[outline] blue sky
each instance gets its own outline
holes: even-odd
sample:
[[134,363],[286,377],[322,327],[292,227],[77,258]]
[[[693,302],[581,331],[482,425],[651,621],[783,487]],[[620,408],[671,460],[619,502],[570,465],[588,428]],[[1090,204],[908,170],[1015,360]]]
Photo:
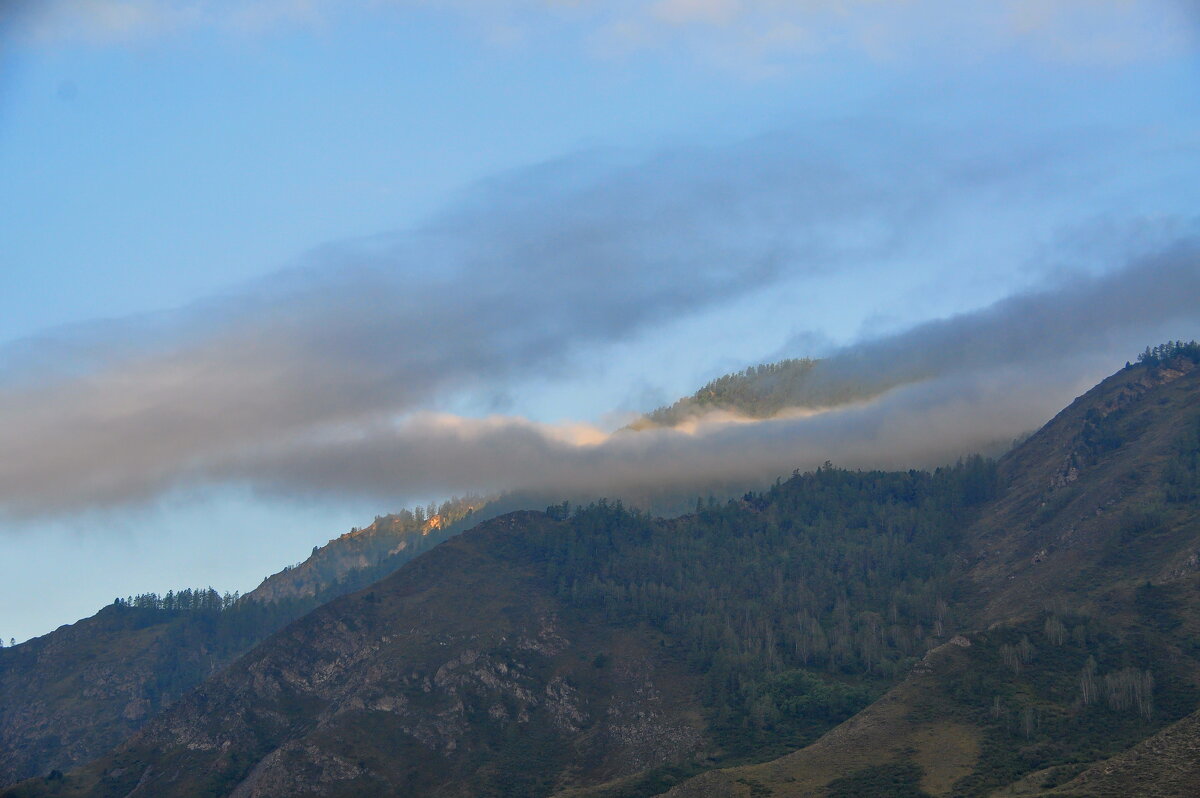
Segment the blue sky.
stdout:
[[[0,34],[0,440],[11,456],[0,472],[0,635],[22,639],[89,614],[118,594],[202,584],[239,591],[373,514],[471,489],[620,484],[621,477],[684,452],[704,478],[728,466],[767,475],[827,459],[861,465],[914,463],[1029,427],[1159,336],[1197,336],[1195,188],[1200,177],[1200,18],[1187,2],[778,2],[745,0],[407,2],[57,0],[9,7]],[[988,337],[989,363],[956,359],[929,381],[863,416],[682,438],[611,439],[627,415],[672,400],[718,374],[777,357],[945,348],[947,328]],[[937,420],[936,449],[879,430]],[[1063,345],[1036,352],[1010,331],[1053,330]],[[1159,295],[1132,289],[1165,274],[1183,289]]]

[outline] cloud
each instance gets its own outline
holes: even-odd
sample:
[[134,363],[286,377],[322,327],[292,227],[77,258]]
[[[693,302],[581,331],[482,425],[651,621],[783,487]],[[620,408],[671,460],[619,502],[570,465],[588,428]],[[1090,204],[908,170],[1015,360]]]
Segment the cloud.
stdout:
[[914,198],[897,190],[904,180],[825,167],[788,141],[757,141],[727,149],[667,151],[645,160],[597,152],[514,172],[478,185],[418,230],[320,247],[288,271],[178,312],[51,331],[0,352],[0,506],[15,514],[37,514],[147,498],[256,450],[302,439],[320,440],[435,406],[462,391],[500,389],[508,381],[553,374],[578,347],[624,340],[654,327],[789,278],[856,258],[868,243],[837,233],[863,215],[902,212]]
[[717,413],[680,427],[606,434],[596,428],[543,425],[510,416],[481,419],[420,415],[333,441],[294,441],[277,450],[253,452],[214,478],[244,480],[268,492],[290,495],[363,495],[385,499],[404,489],[414,494],[529,489],[544,494],[644,495],[649,487],[699,490],[716,483],[759,483],[831,460],[843,466],[871,468],[929,467],[994,446],[1035,428],[1149,342],[1161,340],[1169,333],[1200,336],[1200,239],[1194,238],[1100,276],[1079,278],[1003,300],[977,312],[923,324],[905,332],[842,350],[828,359],[826,378],[859,384],[876,380],[901,385],[883,391],[872,400],[815,412],[784,413],[770,420],[753,420]]
[[198,30],[216,30],[226,34],[251,34],[296,26],[311,27],[322,23],[333,6],[322,0],[125,0],[15,0],[6,11],[0,11],[0,22],[7,23],[20,38],[41,45],[85,43],[90,45],[107,46],[174,36]]
[[180,5],[165,5],[149,2],[110,0],[59,0],[46,3],[22,2],[18,1],[7,6],[0,17],[12,34],[39,44],[83,41],[102,44],[162,36],[167,33],[193,28],[199,22],[199,14]]
[[44,44],[79,42],[107,45],[204,30],[243,35],[296,27],[326,26],[354,12],[382,15],[435,11],[470,23],[486,40],[511,45],[540,40],[561,42],[564,36],[592,44],[591,50],[607,54],[641,52],[661,54],[679,47],[691,57],[756,74],[765,67],[828,53],[851,52],[886,61],[923,59],[937,53],[975,59],[983,52],[1003,53],[1018,45],[1041,58],[1067,62],[1108,63],[1160,58],[1189,51],[1196,43],[1197,22],[1187,0],[1157,0],[1140,4],[1119,0],[1003,0],[985,5],[939,0],[819,0],[800,3],[777,0],[626,0],[622,2],[564,2],[560,0],[500,0],[483,4],[469,0],[185,0],[41,0],[16,4],[6,13],[26,38]]
[[[210,345],[174,354],[170,370],[153,357],[143,370],[126,368],[23,399],[24,406],[0,408],[0,418],[20,419],[19,430],[3,429],[5,450],[16,454],[3,469],[3,495],[11,512],[36,512],[124,499],[163,489],[171,478],[195,484],[238,483],[273,495],[327,498],[365,497],[393,503],[400,497],[527,489],[549,494],[615,494],[743,481],[763,481],[829,460],[850,467],[906,467],[934,465],[1014,437],[1039,425],[1127,355],[1172,331],[1190,336],[1200,331],[1200,242],[1191,240],[1107,274],[1080,278],[837,352],[826,363],[825,379],[850,383],[899,383],[868,402],[757,421],[716,414],[681,429],[606,432],[589,425],[547,425],[504,415],[475,419],[418,410],[399,418],[364,412],[377,407],[411,406],[441,378],[434,374],[412,386],[386,375],[363,379],[368,363],[339,364],[349,352],[336,349],[319,362],[299,355],[307,346],[252,345],[248,340],[215,339]],[[429,360],[450,357],[440,367],[456,369],[455,359],[470,353],[462,340],[448,350],[431,334]],[[395,403],[368,401],[372,395],[406,390]],[[260,375],[265,363],[278,358],[279,369]],[[35,441],[20,437],[28,429],[39,434]],[[249,346],[231,365],[224,359]],[[393,366],[414,368],[407,356]],[[497,332],[471,329],[463,337]]]
[[1016,46],[1027,48],[1028,53],[1047,60],[1088,63],[1120,63],[1187,52],[1195,45],[1197,29],[1188,3],[1175,0],[1133,4],[1124,0],[1010,0],[984,4],[961,3],[950,0],[821,0],[799,3],[776,0],[658,0],[654,2],[624,4],[616,14],[619,24],[642,31],[642,42],[656,46],[684,41],[713,57],[750,63],[840,52],[857,52],[882,61],[917,60],[936,54],[974,59],[985,53],[1002,53]]
[[[508,419],[452,422],[431,414],[467,394],[482,395],[585,367],[572,358],[651,335],[656,328],[781,289],[800,290],[807,279],[898,267],[936,253],[965,211],[998,225],[991,235],[1008,235],[993,207],[1019,207],[1055,171],[1054,190],[1072,196],[1076,185],[1060,170],[1061,148],[1006,139],[921,138],[859,121],[709,148],[674,148],[644,158],[621,152],[592,152],[501,175],[475,186],[418,229],[319,247],[284,272],[176,312],[56,329],[0,351],[0,508],[11,517],[47,515],[148,500],[181,486],[242,482],[287,494],[340,490],[392,497],[562,481],[615,480],[626,466],[641,479],[676,462],[689,470],[783,471],[798,450],[787,436],[824,428],[801,419],[780,420],[770,441],[755,439],[759,425],[718,425],[687,437],[605,438]],[[1166,251],[1115,275],[1070,278],[1058,291],[1017,296],[978,314],[937,322],[837,353],[824,370],[827,379],[892,384],[955,378],[966,373],[1043,361],[1042,349],[1072,356],[1117,342],[1104,353],[1140,350],[1155,322],[1180,316],[1197,294],[1193,261]],[[734,451],[740,436],[769,459]]]
[[873,381],[879,389],[951,374],[1068,359],[1087,352],[1130,353],[1140,340],[1149,341],[1183,328],[1187,335],[1196,335],[1200,322],[1200,238],[1193,236],[1180,239],[1158,252],[1138,255],[1124,268],[1106,274],[1060,274],[1058,287],[1011,296],[981,310],[923,324],[901,333],[837,351],[813,372],[816,384],[836,394],[839,384],[856,387]]
[[672,24],[685,24],[698,22],[716,25],[726,25],[735,19],[741,10],[741,3],[737,0],[661,0],[651,6],[649,10],[651,15]]
[[[1022,385],[1022,371],[1002,370],[988,375],[954,376],[900,389],[876,401],[801,417],[782,417],[764,421],[707,419],[688,432],[672,429],[604,434],[597,430],[581,440],[558,427],[505,416],[482,419],[416,417],[393,428],[379,428],[362,437],[312,446],[300,443],[275,452],[260,452],[233,466],[231,474],[267,493],[288,496],[360,496],[393,501],[401,490],[416,496],[449,492],[512,490],[548,495],[639,496],[673,490],[700,492],[715,484],[764,484],[797,468],[813,468],[829,458],[843,466],[872,468],[933,466],[1011,438],[1054,411],[1054,394]],[[1067,381],[1066,391],[1078,389],[1078,383]]]
[[998,30],[1002,38],[1011,41],[1029,41],[1043,54],[1060,61],[1090,63],[1124,63],[1151,57],[1156,53],[1177,53],[1190,51],[1196,44],[1197,28],[1193,2],[1171,0],[1167,2],[1131,3],[1124,0],[1058,0],[1049,3],[1036,0],[1007,0],[998,18]]

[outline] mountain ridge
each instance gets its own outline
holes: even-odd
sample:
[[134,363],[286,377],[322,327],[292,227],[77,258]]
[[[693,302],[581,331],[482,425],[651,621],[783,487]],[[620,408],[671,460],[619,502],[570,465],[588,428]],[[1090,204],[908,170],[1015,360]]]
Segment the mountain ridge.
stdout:
[[0,784],[81,765],[117,745],[182,695],[278,629],[334,597],[361,588],[473,524],[496,499],[469,497],[445,501],[429,515],[407,511],[377,517],[371,525],[345,534],[314,550],[307,560],[268,576],[256,589],[210,611],[193,612],[166,606],[165,598],[147,594],[103,608],[96,614],[16,646],[0,649]]
[[[1199,424],[1200,371],[1195,358],[1175,356],[1123,369],[1077,399],[997,465],[1006,488],[966,535],[963,581],[979,592],[971,610],[977,629],[1028,629],[1020,643],[1042,632],[1043,646],[1063,646],[1067,614],[1088,610],[1106,614],[1105,626],[1163,657],[1190,660],[1176,675],[1175,700],[1193,708],[1200,697],[1200,663],[1186,642],[1196,634],[1195,611],[1199,606],[1200,521],[1193,502],[1174,521],[1150,530],[1137,525],[1138,511],[1160,488],[1143,470],[1163,468],[1187,427]],[[1113,750],[1077,777],[1078,765],[1050,763],[1035,781],[1008,795],[1191,795],[1200,785],[1197,775],[1182,763],[1155,773],[1154,763],[1173,753],[1173,762],[1187,763],[1186,753],[1200,746],[1195,717],[1176,706],[1169,710],[1184,717],[1126,751]],[[835,780],[804,784],[806,764],[844,730],[840,726],[812,746],[767,764],[705,774],[672,789],[667,795],[685,798],[768,795],[824,795]],[[967,775],[952,789],[932,790],[927,767],[911,769],[909,780],[873,794],[982,794],[1020,780],[991,776],[991,787],[976,793]],[[922,708],[910,701],[909,721],[889,730],[888,738],[858,752],[860,765],[873,753],[877,762],[915,757],[897,750],[891,739],[912,739],[921,729]],[[1036,687],[1020,686],[1018,697],[1030,719],[1052,708]],[[1148,531],[1159,535],[1154,559],[1116,557],[1120,546],[1137,546]],[[1148,424],[1146,419],[1169,405],[1179,409],[1183,423]],[[1019,646],[993,646],[991,656],[1020,664]],[[986,739],[986,716],[958,735]],[[975,655],[986,650],[977,631],[961,638]],[[1081,705],[1060,706],[1059,712],[1085,714],[1089,700],[1085,692]],[[1146,622],[1160,627],[1157,641],[1141,640]],[[1135,463],[1122,462],[1121,450],[1130,444],[1138,448]],[[1035,523],[1019,525],[1015,535],[1005,529],[1022,514]],[[1124,506],[1128,514],[1114,522],[1104,512]],[[1009,713],[998,688],[995,697],[997,712]],[[1114,685],[1129,669],[1105,677]],[[1063,777],[1071,780],[1060,789],[1050,782]],[[1097,581],[1094,571],[1117,573]],[[1188,445],[1195,463],[1195,433]],[[858,715],[845,726],[863,722]]]
[[[621,796],[650,795],[985,795],[1008,787],[1031,795],[1096,783],[1108,759],[1147,779],[1145,758],[1121,753],[1144,741],[1152,750],[1188,750],[1190,717],[1200,700],[1200,627],[1200,519],[1197,511],[1200,369],[1187,351],[1128,366],[1084,394],[994,466],[979,458],[933,473],[849,472],[826,468],[668,522],[610,506],[500,516],[416,559],[377,584],[335,600],[283,629],[109,755],[63,778],[26,781],[7,795],[192,794],[201,788],[232,795],[301,794],[307,773],[326,795],[419,788],[430,794]],[[609,720],[614,701],[635,714],[657,705],[664,727],[621,743]],[[650,695],[616,677],[631,662],[651,663]],[[652,740],[674,737],[680,746],[653,755]],[[371,740],[380,737],[409,741],[388,753]],[[530,781],[517,763],[537,762],[542,777]],[[514,730],[534,741],[512,747]],[[406,623],[411,641],[394,639]],[[214,771],[225,781],[196,781]]]
[[[704,757],[752,754],[749,739],[770,740],[772,724],[791,723],[794,739],[809,739],[867,702],[895,668],[923,644],[906,631],[881,650],[869,635],[873,606],[885,611],[890,588],[880,587],[850,602],[838,598],[838,571],[876,563],[902,581],[930,569],[931,582],[896,583],[904,617],[939,624],[935,584],[940,565],[924,553],[954,527],[960,493],[990,473],[982,461],[938,474],[845,473],[832,468],[784,483],[762,496],[706,508],[697,516],[659,521],[605,503],[570,514],[520,513],[500,517],[452,540],[363,591],[334,601],[278,633],[207,685],[161,716],[113,754],[49,786],[56,794],[90,794],[133,789],[144,776],[157,794],[190,794],[202,788],[252,793],[256,769],[270,757],[291,761],[285,770],[330,773],[326,791],[353,794],[378,777],[397,790],[413,767],[450,769],[445,794],[534,794],[636,774],[649,765],[687,765],[692,749]],[[467,686],[434,678],[479,660],[462,648],[464,637],[491,635],[517,617],[530,628],[529,605],[539,600],[556,603],[561,624],[573,624],[572,641],[600,633],[625,641],[621,646],[540,652],[553,660],[536,662],[493,641],[488,668]],[[632,710],[639,718],[659,718],[655,696],[670,693],[662,681],[640,679],[629,711],[613,703],[631,663],[627,650],[639,650],[687,691],[693,733],[628,733],[613,728],[613,718]],[[515,792],[494,780],[474,757],[494,745],[519,730],[546,745],[528,756],[546,758],[544,786]],[[323,692],[323,684],[354,668],[359,652],[365,659],[361,667],[392,687],[380,698],[367,683],[350,691],[381,728],[365,738],[353,724],[321,737],[322,720],[335,697]],[[757,593],[765,578],[779,583],[771,600],[777,607],[810,607],[797,616],[804,624],[775,632],[743,614],[765,606]],[[474,630],[403,655],[381,653],[398,627]],[[828,599],[785,591],[770,556],[780,542],[793,546],[789,568],[814,575]],[[527,708],[524,721],[520,702],[536,697],[543,712],[566,694],[576,695],[577,728],[561,731],[554,720]],[[385,727],[387,737],[438,751],[440,767],[414,749],[397,761],[376,759],[372,746]],[[813,675],[764,658],[776,633],[789,635],[787,660],[813,659],[824,664]],[[836,533],[821,518],[845,504],[847,496],[860,496],[862,518],[852,521],[852,534]],[[172,762],[190,762],[183,772],[220,774],[222,787],[189,779],[172,788],[154,777]],[[336,665],[305,659],[348,633],[362,638],[342,651],[346,661]],[[439,621],[417,614],[406,624],[400,622],[409,595],[429,596]],[[602,762],[584,770],[575,756],[547,752],[575,749],[585,738]],[[534,686],[504,687],[497,674],[541,670]],[[684,551],[711,552],[707,573],[693,572],[690,585],[678,566],[702,562]],[[411,718],[395,708],[421,706],[432,694],[441,707]],[[781,714],[777,701],[797,702],[811,709],[791,720]],[[696,742],[662,756],[660,742],[681,735]],[[816,537],[790,535],[776,525],[794,518]],[[902,546],[903,529],[887,530],[898,522],[929,539]],[[301,674],[280,687],[278,677],[247,669],[257,660],[272,673]],[[623,772],[603,764],[615,758],[644,763]],[[487,584],[461,581],[491,563]],[[632,582],[626,573],[640,561],[652,571]],[[338,766],[350,753],[369,764],[360,769]],[[533,567],[541,587],[520,580]],[[399,661],[416,670],[407,677],[395,670]],[[731,524],[754,524],[731,536]],[[221,730],[205,732],[210,715]],[[224,747],[243,753],[226,760]],[[422,722],[441,730],[431,737]]]

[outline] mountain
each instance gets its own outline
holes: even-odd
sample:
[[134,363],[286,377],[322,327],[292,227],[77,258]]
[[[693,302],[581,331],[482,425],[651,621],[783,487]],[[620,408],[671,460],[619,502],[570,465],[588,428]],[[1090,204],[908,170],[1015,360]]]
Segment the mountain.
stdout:
[[1185,355],[1125,368],[1074,402],[1044,428],[1000,461],[1001,477],[1010,487],[969,532],[964,554],[972,560],[963,591],[976,597],[976,623],[981,626],[1005,619],[1028,618],[1044,608],[1046,597],[1056,596],[1091,614],[1148,583],[1164,587],[1182,585],[1196,569],[1198,487],[1196,456],[1200,419],[1197,415],[1200,349],[1193,344]]
[[1133,795],[1148,796],[1170,796],[1195,795],[1200,784],[1200,760],[1195,755],[1200,738],[1200,712],[1194,712],[1126,751],[1087,768],[1075,778],[1046,794],[1079,798],[1122,798]]
[[992,488],[993,469],[977,459],[935,473],[846,472],[831,468],[787,481],[764,493],[666,522],[604,502],[572,513],[517,513],[494,519],[445,543],[363,591],[335,600],[281,631],[147,725],[116,752],[60,780],[29,782],[14,794],[121,794],[142,782],[144,795],[285,794],[314,779],[328,795],[401,791],[453,795],[540,794],[634,776],[647,790],[710,764],[800,746],[870,702],[953,620],[938,596],[948,563],[937,554]]
[[805,357],[755,366],[714,379],[692,394],[678,400],[673,404],[655,409],[630,425],[634,430],[658,426],[676,426],[694,417],[717,411],[727,412],[750,417],[770,417],[786,407],[800,406],[813,402],[815,397],[805,395],[812,372],[819,362]]
[[[0,783],[78,765],[110,748],[183,694],[281,626],[334,597],[364,587],[450,537],[503,512],[543,507],[566,500],[582,505],[598,497],[584,492],[566,496],[527,491],[502,496],[457,498],[418,513],[409,511],[377,517],[372,524],[349,532],[314,550],[311,556],[266,578],[259,587],[242,597],[236,622],[228,615],[219,623],[207,611],[199,614],[164,608],[158,598],[145,596],[133,614],[118,618],[119,608],[105,608],[99,615],[12,649],[0,652]],[[811,381],[819,360],[797,359],[753,367],[712,381],[693,396],[649,414],[644,425],[679,423],[694,414],[718,409],[753,416],[769,416],[788,406],[846,401],[860,395],[844,387],[834,389]],[[693,510],[697,496],[724,497],[740,495],[758,486],[751,480],[666,488],[650,484],[627,488],[621,497],[627,504],[664,516],[675,516]],[[92,651],[121,652],[110,664],[92,662]],[[82,687],[97,676],[108,688]]]
[[282,629],[150,721],[121,746],[83,768],[14,785],[7,795],[359,795],[363,794],[629,796],[1127,794],[1132,783],[1166,796],[1198,793],[1188,752],[1195,750],[1200,683],[1200,416],[1200,346],[1158,348],[1084,395],[996,464],[978,457],[932,472],[849,472],[829,466],[672,520],[657,519],[610,502],[499,516],[438,546],[365,589],[335,599]]
[[[557,503],[560,497],[528,493],[515,493],[499,496],[452,499],[439,506],[381,516],[365,527],[353,529],[313,551],[304,561],[269,576],[256,589],[230,603],[229,598],[186,609],[166,597],[145,594],[104,607],[98,614],[15,647],[0,649],[0,785],[81,765],[111,749],[187,692],[278,629],[337,596],[363,588],[453,536],[499,514]],[[633,499],[662,513],[676,514],[695,505],[695,494],[648,490]],[[735,492],[730,487],[717,495]]]
[[164,597],[146,594],[107,606],[94,616],[14,647],[0,648],[0,784],[83,764],[117,745],[177,699],[281,627],[335,597],[362,588],[489,515],[493,502],[503,512],[506,501],[471,497],[446,501],[439,507],[380,516],[368,527],[354,530],[315,550],[304,562],[268,577],[257,589],[239,598],[191,590]]
[[[951,710],[959,708],[947,686],[971,671],[970,640],[959,635],[927,653],[905,679],[857,715],[820,738],[811,745],[772,761],[727,770],[711,771],[679,785],[667,793],[674,798],[696,798],[711,796],[817,795],[860,796],[915,796],[949,794],[957,783],[973,774],[984,740],[975,725]],[[938,706],[938,713],[927,711]]]
[[998,464],[1003,491],[970,526],[955,554],[962,565],[953,589],[969,632],[958,637],[959,646],[934,650],[899,686],[859,716],[811,746],[766,764],[708,773],[670,791],[671,796],[812,795],[989,795],[1192,795],[1200,793],[1200,777],[1190,760],[1200,742],[1195,710],[1200,699],[1200,647],[1196,646],[1200,598],[1200,356],[1195,347],[1126,368],[1088,392]]
[[206,591],[185,591],[205,596],[204,606],[193,609],[163,608],[161,598],[138,597],[137,603],[114,603],[88,618],[22,644],[0,650],[0,782],[75,766],[91,759],[124,740],[158,712],[252,646],[273,629],[312,608],[301,605],[270,607],[250,603],[225,612],[222,597]]
[[[485,537],[497,550],[457,538],[404,569],[406,579],[388,579],[364,593],[334,601],[283,632],[187,698],[124,746],[97,774],[96,789],[152,795],[224,794],[235,788],[243,795],[271,795],[294,791],[306,782],[370,794],[384,782],[427,795],[443,780],[475,778],[487,781],[503,792],[541,786],[537,757],[580,759],[579,770],[604,777],[633,771],[694,745],[696,708],[679,687],[686,684],[657,650],[631,635],[562,618],[562,605],[537,582],[532,569],[515,569],[497,557],[518,525],[529,533],[554,522],[544,516],[518,514],[486,524]],[[463,737],[489,721],[496,727],[467,744]],[[517,723],[539,729],[527,737],[504,729]],[[597,715],[590,702],[602,694],[606,711]],[[574,739],[586,723],[591,740]],[[609,669],[603,657],[620,661]],[[74,774],[59,785],[73,786]],[[648,702],[662,708],[647,712]]]

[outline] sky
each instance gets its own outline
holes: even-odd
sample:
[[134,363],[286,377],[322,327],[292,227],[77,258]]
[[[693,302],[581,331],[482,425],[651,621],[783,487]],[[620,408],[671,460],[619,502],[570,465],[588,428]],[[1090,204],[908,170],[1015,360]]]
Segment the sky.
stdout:
[[[930,466],[1031,430],[1150,343],[1200,336],[1200,107],[1200,11],[1183,0],[1002,0],[990,4],[921,0],[618,0],[425,0],[42,0],[0,8],[0,578],[0,636],[22,640],[89,615],[118,595],[204,585],[242,591],[373,515],[466,492],[530,488],[567,492],[786,474],[829,460],[852,467]],[[825,379],[881,386],[871,401],[756,420],[713,416],[681,430],[619,431],[632,418],[750,364],[803,356],[826,358]]]

